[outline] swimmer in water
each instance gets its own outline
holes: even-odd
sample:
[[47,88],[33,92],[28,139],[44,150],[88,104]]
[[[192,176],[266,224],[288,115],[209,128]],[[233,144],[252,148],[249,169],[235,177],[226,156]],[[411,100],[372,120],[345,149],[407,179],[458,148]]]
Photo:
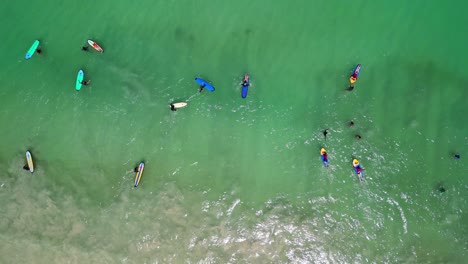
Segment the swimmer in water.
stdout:
[[325,138],[326,141],[326,137],[328,133],[328,130],[327,132],[328,129],[326,129],[322,132]]

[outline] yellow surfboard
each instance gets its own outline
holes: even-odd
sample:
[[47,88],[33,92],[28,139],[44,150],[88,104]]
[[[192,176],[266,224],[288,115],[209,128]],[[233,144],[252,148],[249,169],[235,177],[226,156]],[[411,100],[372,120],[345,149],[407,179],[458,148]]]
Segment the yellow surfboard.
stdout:
[[141,162],[139,165],[138,169],[135,176],[134,183],[134,187],[137,187],[139,184],[143,173],[144,167],[144,162]]
[[32,156],[29,150],[27,152],[26,150],[26,155],[27,165],[29,169],[29,170],[32,174],[34,171],[34,165]]

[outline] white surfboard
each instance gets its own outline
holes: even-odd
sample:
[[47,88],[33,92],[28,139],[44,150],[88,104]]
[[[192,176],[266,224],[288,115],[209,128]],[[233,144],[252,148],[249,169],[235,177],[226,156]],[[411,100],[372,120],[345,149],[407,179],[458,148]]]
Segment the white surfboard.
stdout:
[[[181,102],[177,103],[175,103],[171,104],[175,106],[173,107],[176,109],[182,108],[187,106],[187,103],[185,102]],[[170,104],[169,107],[171,107]]]
[[26,151],[26,154],[27,164],[29,168],[29,170],[32,174],[34,171],[34,165],[31,153],[28,151]]

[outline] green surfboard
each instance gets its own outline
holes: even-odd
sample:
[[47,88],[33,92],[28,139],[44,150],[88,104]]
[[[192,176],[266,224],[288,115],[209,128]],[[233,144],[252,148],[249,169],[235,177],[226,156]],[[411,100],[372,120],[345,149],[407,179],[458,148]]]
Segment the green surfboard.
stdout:
[[28,51],[25,56],[25,59],[29,59],[33,56],[37,49],[40,43],[39,40],[35,40],[32,45]]
[[82,86],[82,82],[84,78],[84,74],[83,70],[79,70],[78,75],[77,73],[76,84],[76,90],[78,91],[80,90]]

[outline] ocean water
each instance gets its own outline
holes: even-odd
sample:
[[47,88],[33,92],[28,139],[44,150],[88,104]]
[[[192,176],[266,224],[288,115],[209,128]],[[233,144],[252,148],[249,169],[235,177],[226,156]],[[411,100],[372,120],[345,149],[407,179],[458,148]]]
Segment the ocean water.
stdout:
[[[467,75],[466,69],[468,36],[463,29],[468,22],[464,2],[390,1],[212,1],[167,0],[163,1],[15,1],[0,2],[2,45],[0,67],[0,263],[468,263],[468,168]],[[363,64],[361,74],[353,92],[346,91],[349,73],[357,63]],[[216,92],[198,92],[194,77],[207,78],[216,88]],[[35,39],[40,39],[43,52],[26,61],[23,56]],[[365,169],[366,182],[358,181],[351,164],[352,158],[358,158]],[[22,169],[26,149],[32,152],[36,166],[34,175]],[[133,168],[145,160],[145,170],[139,187],[133,188]],[[79,68],[92,83],[78,92],[73,89]],[[96,41],[105,49],[104,53],[80,51],[88,38]],[[252,77],[247,99],[240,98],[240,83],[245,72]],[[324,169],[318,153],[321,146],[328,150],[331,166]],[[188,101],[188,106],[175,112],[169,111],[169,102]],[[454,160],[451,153],[459,153],[462,159]],[[326,141],[321,133],[329,128]],[[351,128],[346,124],[353,119],[355,125]]]

